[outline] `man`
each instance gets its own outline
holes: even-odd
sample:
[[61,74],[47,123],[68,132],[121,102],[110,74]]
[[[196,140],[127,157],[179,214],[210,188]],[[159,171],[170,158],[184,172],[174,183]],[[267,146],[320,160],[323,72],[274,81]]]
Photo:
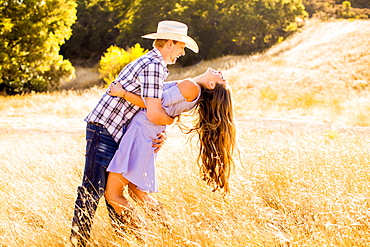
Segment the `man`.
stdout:
[[[76,201],[72,226],[71,243],[78,246],[85,246],[90,236],[92,222],[99,200],[104,194],[108,174],[106,170],[117,149],[126,127],[132,118],[139,111],[139,107],[125,100],[125,95],[121,98],[111,96],[106,93],[102,97],[94,109],[85,119],[87,123],[86,136],[87,141],[85,166],[82,185],[78,187],[78,193]],[[172,125],[173,119],[162,110],[161,101],[163,90],[163,84],[169,73],[167,69],[167,64],[174,64],[179,57],[185,55],[185,46],[197,53],[199,49],[195,41],[187,35],[188,28],[186,24],[174,21],[162,21],[158,23],[157,32],[142,36],[143,38],[154,39],[153,50],[124,67],[114,82],[120,82],[125,90],[141,95],[146,100],[147,116],[149,120],[158,125]],[[106,202],[110,218],[116,220],[115,213],[112,207]],[[158,140],[153,140],[155,147],[160,148],[163,142],[163,136]]]

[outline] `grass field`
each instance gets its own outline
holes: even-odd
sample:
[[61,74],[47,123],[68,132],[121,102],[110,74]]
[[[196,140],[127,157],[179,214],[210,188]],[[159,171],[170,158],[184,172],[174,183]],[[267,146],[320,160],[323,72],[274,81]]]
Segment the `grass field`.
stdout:
[[[202,72],[210,66],[221,70],[233,89],[237,120],[238,144],[237,163],[230,182],[231,192],[226,196],[213,192],[200,180],[196,163],[197,148],[174,125],[168,128],[169,137],[157,160],[161,192],[153,195],[163,203],[170,217],[171,231],[167,231],[149,219],[145,246],[354,246],[370,246],[370,151],[370,21],[309,22],[303,30],[265,53],[252,56],[231,56],[204,62],[187,69],[171,69],[171,79],[189,77]],[[81,181],[84,160],[85,138],[83,119],[97,102],[104,89],[96,87],[84,90],[6,97],[0,97],[0,173],[3,181],[0,185],[0,246],[64,246],[68,240],[77,188]],[[131,235],[122,240],[114,234],[109,222],[105,206],[101,203],[95,216],[91,242],[93,246],[143,246]]]

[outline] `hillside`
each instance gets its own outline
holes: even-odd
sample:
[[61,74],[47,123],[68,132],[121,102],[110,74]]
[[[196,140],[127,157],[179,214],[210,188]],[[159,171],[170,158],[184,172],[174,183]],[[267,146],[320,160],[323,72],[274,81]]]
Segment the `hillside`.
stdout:
[[301,31],[264,53],[253,56],[231,56],[201,63],[185,72],[174,71],[171,78],[192,76],[210,66],[224,70],[224,74],[233,88],[236,104],[236,112],[239,117],[252,116],[294,118],[308,117],[322,121],[339,121],[353,124],[370,125],[369,111],[370,75],[370,20],[357,20],[353,21],[343,20],[328,23],[310,20]]
[[[262,117],[287,119],[316,120],[322,122],[339,122],[350,124],[366,126],[370,125],[369,105],[370,101],[370,20],[323,22],[310,20],[301,31],[262,54],[257,54],[253,56],[229,56],[199,63],[195,66],[179,69],[170,67],[170,80],[194,76],[205,71],[207,67],[211,67],[222,70],[225,77],[233,89],[236,114],[239,119],[244,119],[248,117]],[[33,94],[22,97],[0,97],[1,104],[0,111],[3,117],[0,121],[8,127],[10,122],[27,126],[27,122],[34,123],[34,118],[30,119],[26,116],[39,116],[37,122],[44,126],[48,121],[62,123],[64,119],[70,123],[75,118],[75,124],[83,126],[82,120],[97,102],[103,90],[98,88],[79,91],[66,91],[62,93],[44,94]],[[92,79],[90,68],[81,74],[82,81],[74,83],[88,84],[88,80]]]

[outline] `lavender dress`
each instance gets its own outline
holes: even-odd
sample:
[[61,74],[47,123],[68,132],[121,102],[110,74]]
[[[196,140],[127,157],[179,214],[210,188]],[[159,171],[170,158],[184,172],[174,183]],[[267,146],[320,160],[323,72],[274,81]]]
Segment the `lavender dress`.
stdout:
[[[167,127],[164,125],[155,125],[147,119],[145,110],[140,110],[134,117],[130,123],[126,132],[122,138],[119,147],[109,165],[107,171],[121,174],[132,183],[136,185],[139,190],[146,192],[158,192],[158,188],[155,163],[156,154],[152,145],[152,140],[157,138],[157,134],[161,133]],[[187,111],[193,108],[198,100],[200,95],[200,93],[193,102],[187,102],[180,92],[176,82],[169,83],[165,83],[163,93],[162,106],[169,116],[176,116],[183,112]]]

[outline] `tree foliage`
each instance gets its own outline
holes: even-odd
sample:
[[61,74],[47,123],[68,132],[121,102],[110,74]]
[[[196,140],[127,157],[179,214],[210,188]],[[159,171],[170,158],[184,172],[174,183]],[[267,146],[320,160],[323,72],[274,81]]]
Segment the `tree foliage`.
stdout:
[[305,7],[310,17],[313,17],[326,20],[328,19],[347,18],[366,19],[370,17],[370,0],[302,0]]
[[73,34],[69,40],[61,48],[61,54],[71,59],[77,64],[77,60],[82,60],[85,64],[96,63],[109,46],[116,44],[116,39],[119,33],[119,32],[116,26],[119,22],[120,15],[125,12],[129,5],[134,1],[130,0],[77,0],[77,21],[72,25]]
[[34,91],[44,91],[56,88],[59,84],[60,78],[74,76],[74,69],[70,62],[66,60],[59,54],[59,48],[71,34],[71,26],[75,20],[76,16],[76,3],[72,0],[0,0],[0,32],[1,36],[0,45],[0,91],[9,94],[13,94]]
[[370,8],[370,1],[368,0],[336,0],[336,4],[344,4],[342,3],[346,1],[350,2],[350,5],[355,8]]
[[144,34],[155,32],[158,22],[162,20],[176,20],[184,22],[189,25],[189,35],[195,39],[200,47],[200,54],[188,52],[187,56],[180,58],[178,63],[184,65],[190,65],[202,60],[229,54],[246,54],[262,50],[283,39],[295,30],[297,26],[297,18],[302,18],[306,16],[301,0],[179,0],[175,1],[161,0],[152,1],[142,0],[78,0],[78,21],[73,25],[74,34],[71,38],[62,48],[62,54],[76,62],[78,58],[89,59],[93,62],[111,45],[128,48],[139,42],[146,49],[152,48],[152,41],[140,38]]
[[[212,58],[226,54],[244,54],[262,50],[270,46],[290,34],[291,32],[296,30],[296,18],[299,17],[305,18],[304,8],[300,0],[234,0],[232,1],[216,1],[217,10],[208,11],[209,16],[205,16],[201,11],[193,12],[195,21],[192,26],[196,28],[196,23],[211,23],[212,25],[204,28],[210,35],[204,35],[198,30],[197,38],[203,40],[202,47],[207,53],[206,58]],[[198,7],[196,4],[193,8],[195,11]],[[213,32],[216,28],[218,33]],[[206,20],[211,17],[211,21]],[[207,47],[211,48],[207,52]]]
[[144,47],[149,48],[149,41],[144,41],[139,37],[146,33],[155,32],[158,21],[169,19],[181,21],[187,23],[189,27],[189,35],[195,39],[200,47],[200,52],[196,55],[191,53],[178,61],[181,63],[187,65],[191,64],[203,59],[208,59],[228,54],[245,54],[264,49],[284,38],[296,29],[297,16],[303,18],[307,15],[300,0],[190,0],[174,1],[158,0],[154,2],[150,1],[140,0],[130,6],[118,26],[120,33],[117,40],[117,44],[121,46],[125,45],[131,45],[138,42],[142,43]]

